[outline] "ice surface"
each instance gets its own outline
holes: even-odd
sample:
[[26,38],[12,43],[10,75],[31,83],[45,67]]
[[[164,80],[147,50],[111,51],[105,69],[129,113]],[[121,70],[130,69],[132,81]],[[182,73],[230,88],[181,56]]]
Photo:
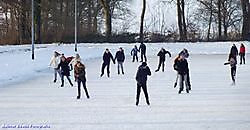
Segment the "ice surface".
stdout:
[[[152,44],[148,45],[148,63],[153,75],[149,77],[148,88],[151,105],[146,105],[143,92],[141,95],[140,105],[136,107],[135,102],[136,86],[135,77],[136,69],[140,63],[132,63],[129,55],[126,56],[125,67],[125,75],[117,75],[116,65],[111,64],[111,77],[99,77],[102,59],[100,57],[106,47],[111,48],[113,55],[119,46],[124,47],[127,55],[134,44],[121,44],[117,45],[107,44],[103,45],[99,44],[83,44],[79,45],[79,52],[82,57],[87,68],[87,86],[91,97],[87,100],[83,92],[82,99],[76,101],[77,87],[71,87],[66,80],[64,89],[60,87],[60,81],[53,83],[53,71],[48,68],[49,59],[55,49],[68,55],[74,54],[73,49],[73,45],[39,45],[43,47],[36,50],[36,61],[30,61],[30,52],[16,51],[19,47],[12,47],[13,51],[0,54],[2,61],[0,64],[2,68],[1,77],[1,82],[8,76],[12,78],[15,82],[9,84],[9,82],[0,87],[0,129],[5,129],[3,125],[49,125],[50,129],[57,130],[67,129],[72,130],[98,130],[102,129],[109,130],[118,130],[123,129],[134,130],[183,129],[192,129],[199,130],[203,129],[236,130],[250,130],[250,73],[249,54],[247,54],[246,65],[238,65],[237,70],[236,86],[231,86],[230,67],[222,65],[227,59],[227,55],[232,43],[205,44],[201,43],[193,44],[189,43],[183,44],[180,43],[176,44]],[[156,54],[161,46],[163,46],[172,52],[176,53],[184,47],[188,48],[192,54],[188,60],[190,67],[190,72],[192,87],[190,94],[183,93],[177,94],[179,88],[172,88],[176,77],[176,73],[173,69],[172,65],[174,57],[167,59],[165,72],[154,72],[158,64],[158,58]],[[15,80],[14,76],[21,77],[19,82]],[[29,47],[27,46],[20,46],[21,50]],[[5,50],[3,46],[0,50]],[[27,79],[22,77],[27,75]],[[250,47],[247,43],[246,48]]]

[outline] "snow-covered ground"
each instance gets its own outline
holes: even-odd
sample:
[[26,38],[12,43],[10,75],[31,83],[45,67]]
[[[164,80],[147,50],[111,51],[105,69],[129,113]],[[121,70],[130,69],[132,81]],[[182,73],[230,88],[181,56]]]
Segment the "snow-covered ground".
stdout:
[[[232,43],[211,43],[207,44],[201,43],[173,43],[169,44],[147,44],[149,58],[148,63],[153,75],[149,78],[148,87],[151,105],[147,107],[144,97],[142,93],[139,107],[135,107],[135,96],[136,90],[135,77],[136,69],[140,63],[131,63],[130,50],[135,44],[79,44],[79,52],[85,63],[87,68],[87,85],[91,99],[86,99],[84,94],[82,100],[76,100],[77,87],[69,87],[67,80],[64,88],[60,88],[60,81],[56,83],[52,83],[53,77],[53,70],[48,68],[48,64],[51,56],[54,50],[62,52],[67,56],[74,54],[74,45],[39,45],[36,51],[36,59],[32,62],[30,56],[29,46],[4,46],[0,47],[0,55],[1,61],[0,66],[2,70],[0,74],[0,129],[6,129],[5,126],[18,126],[34,125],[48,127],[54,130],[68,129],[70,130],[77,129],[81,130],[118,129],[189,129],[220,129],[246,130],[250,129],[250,74],[249,53],[246,57],[246,65],[238,65],[237,72],[236,86],[231,86],[230,67],[222,65],[227,59],[227,54],[229,51]],[[189,60],[191,74],[192,90],[190,94],[183,93],[179,96],[177,88],[173,88],[173,84],[176,78],[176,74],[172,66],[174,56],[166,61],[166,72],[154,72],[158,64],[158,59],[155,55],[162,46],[174,53],[178,52],[184,47],[188,49],[191,53]],[[100,78],[100,66],[102,61],[101,56],[105,47],[110,48],[113,53],[121,46],[125,48],[127,58],[125,62],[125,75],[117,75],[116,69],[116,65],[111,65],[111,78],[104,77]],[[250,47],[249,43],[245,42],[246,49]],[[238,47],[240,43],[236,43]]]

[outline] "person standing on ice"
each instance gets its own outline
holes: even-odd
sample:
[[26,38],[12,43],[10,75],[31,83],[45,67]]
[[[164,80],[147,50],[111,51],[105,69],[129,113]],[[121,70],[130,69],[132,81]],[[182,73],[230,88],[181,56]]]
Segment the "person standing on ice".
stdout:
[[186,90],[187,93],[189,93],[189,87],[187,79],[188,68],[188,64],[187,60],[186,60],[184,55],[179,55],[179,58],[175,61],[174,68],[178,73],[179,83],[180,86],[179,91],[178,93],[181,94],[181,92],[182,92],[184,88],[184,84],[183,81],[185,82]]
[[[185,47],[179,54],[179,55],[183,55],[185,59],[186,57],[186,59],[189,58],[189,53],[187,49]],[[189,67],[188,70],[187,77],[187,81],[189,88],[190,91],[191,89],[191,84],[190,80]]]
[[81,95],[81,83],[82,83],[85,93],[88,99],[89,98],[90,98],[87,90],[86,83],[86,76],[85,65],[83,64],[79,61],[77,61],[74,67],[74,75],[76,80],[78,84],[78,94],[77,99],[80,99]]
[[70,71],[69,64],[70,60],[69,62],[65,60],[67,59],[65,57],[62,53],[60,64],[59,62],[58,69],[62,68],[61,69],[61,74],[62,74],[61,78],[62,82],[61,87],[64,87],[64,77],[65,75],[68,80],[71,86],[73,86],[72,82],[71,81],[69,75],[70,77]]
[[235,44],[234,43],[232,47],[231,46],[229,57],[228,60],[229,62],[231,57],[230,56],[232,54],[237,62],[238,50]]
[[147,90],[147,76],[150,76],[151,74],[150,68],[148,67],[146,62],[143,62],[142,65],[139,66],[136,74],[137,87],[136,102],[137,107],[139,103],[140,94],[141,90],[141,87],[143,91],[146,99],[146,103],[149,105],[150,105],[149,98]]
[[107,68],[107,76],[110,77],[110,60],[112,60],[115,65],[115,61],[113,57],[108,48],[107,47],[103,55],[103,63],[101,69],[101,73],[100,77],[102,77],[104,74],[104,70],[106,66]]
[[79,54],[77,53],[75,57],[73,58],[69,64],[74,67],[79,60],[81,63],[81,59]]
[[136,45],[135,45],[133,49],[131,51],[131,56],[133,56],[133,58],[132,62],[136,61],[135,60],[135,58],[138,63],[138,54],[137,56],[138,52],[140,52]]
[[245,65],[245,54],[246,50],[244,44],[242,43],[240,47],[240,53],[239,51],[240,59],[240,64],[242,64],[242,60]]
[[61,54],[56,51],[54,51],[54,53],[52,57],[51,58],[49,65],[50,66],[54,69],[54,81],[52,82],[56,83],[57,79],[57,72],[61,78],[61,74],[60,69],[58,69],[59,60],[60,56],[59,58],[60,55]]
[[226,65],[230,64],[231,68],[231,77],[233,82],[232,85],[235,85],[235,81],[236,71],[237,65],[236,67],[237,63],[237,60],[234,59],[236,59],[234,54],[230,54],[229,57],[229,61],[223,64]]
[[162,47],[158,54],[156,55],[159,56],[159,64],[157,70],[154,71],[157,72],[158,72],[162,64],[162,72],[164,72],[164,64],[166,57],[165,55],[168,54],[169,56],[170,57],[171,57],[171,53],[168,51],[167,51]]
[[143,43],[141,43],[139,47],[139,51],[141,52],[141,61],[139,62],[143,62],[143,58],[144,56],[144,61],[147,62],[146,53],[146,45]]
[[117,52],[116,51],[115,59],[113,60],[117,60],[118,66],[117,65],[118,72],[118,76],[120,73],[120,67],[123,75],[124,73],[123,64],[125,60],[125,56],[124,51],[121,46]]

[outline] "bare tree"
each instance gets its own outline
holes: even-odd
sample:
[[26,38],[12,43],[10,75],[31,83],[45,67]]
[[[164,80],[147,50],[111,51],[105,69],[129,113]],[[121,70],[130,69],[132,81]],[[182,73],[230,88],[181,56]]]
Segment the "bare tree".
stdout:
[[249,22],[250,24],[250,4],[248,0],[241,0],[242,11],[243,15],[243,20],[242,33],[242,37],[245,41],[247,39],[249,40],[250,27]]
[[143,43],[144,41],[144,35],[143,30],[144,20],[146,8],[146,0],[143,0],[142,12],[141,15],[140,28],[140,42]]

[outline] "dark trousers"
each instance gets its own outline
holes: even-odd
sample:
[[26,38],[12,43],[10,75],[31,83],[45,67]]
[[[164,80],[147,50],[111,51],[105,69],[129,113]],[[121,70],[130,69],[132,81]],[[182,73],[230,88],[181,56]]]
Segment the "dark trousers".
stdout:
[[89,98],[89,96],[86,85],[86,81],[77,80],[78,86],[78,96],[76,96],[80,98],[81,96],[81,82],[82,84],[87,98]]
[[147,62],[146,53],[147,52],[141,52],[141,62],[143,62],[143,56],[146,63]]
[[136,53],[135,55],[134,53],[132,62],[136,61],[135,60],[135,58],[138,63],[138,57]]
[[68,80],[71,86],[73,86],[73,85],[69,77],[69,76],[63,75],[63,73],[61,78],[62,82],[61,88],[62,87],[64,86],[64,76],[66,76],[66,77]]
[[235,82],[236,70],[236,66],[232,67],[231,68],[231,77],[233,82]]
[[107,66],[107,73],[109,77],[110,71],[110,63],[104,63],[102,64],[101,75],[105,74],[104,73],[104,70]]
[[148,95],[146,83],[140,84],[137,83],[137,89],[136,102],[138,105],[140,96],[141,89],[141,87],[144,93],[147,104],[149,104],[149,96]]
[[118,74],[120,74],[120,67],[123,75],[124,73],[123,64],[124,63],[119,61],[118,64],[117,68],[118,70]]
[[166,61],[160,60],[159,59],[159,64],[157,70],[160,70],[161,64],[162,66],[162,70],[164,73],[164,65],[165,67],[164,62]]
[[189,72],[188,70],[187,75],[187,83],[189,87],[189,90],[191,90],[191,85]]
[[240,53],[240,64],[242,64],[242,60],[244,65],[245,63],[245,53]]

